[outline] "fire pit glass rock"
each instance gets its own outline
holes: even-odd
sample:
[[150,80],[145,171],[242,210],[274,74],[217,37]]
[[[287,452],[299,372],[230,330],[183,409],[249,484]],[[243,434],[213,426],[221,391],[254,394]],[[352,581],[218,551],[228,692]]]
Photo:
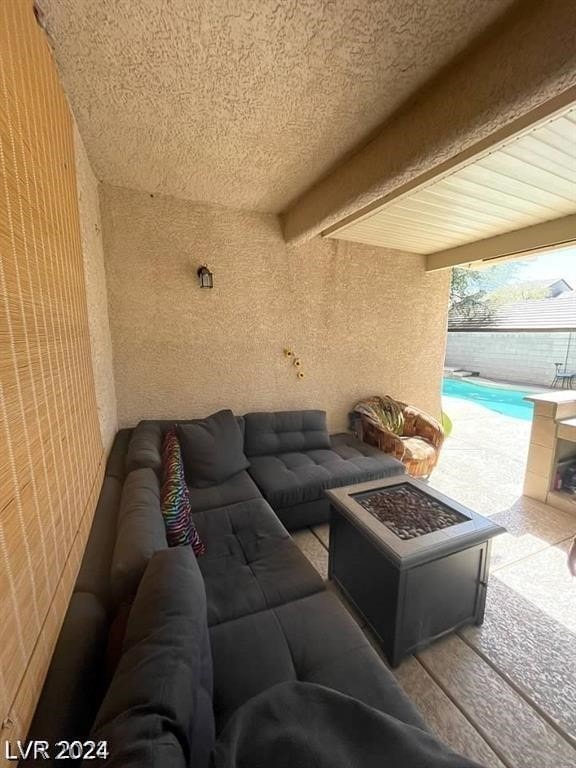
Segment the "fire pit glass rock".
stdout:
[[463,514],[445,505],[423,492],[407,483],[403,483],[398,485],[352,496],[360,505],[402,540],[408,540],[464,522],[470,519]]

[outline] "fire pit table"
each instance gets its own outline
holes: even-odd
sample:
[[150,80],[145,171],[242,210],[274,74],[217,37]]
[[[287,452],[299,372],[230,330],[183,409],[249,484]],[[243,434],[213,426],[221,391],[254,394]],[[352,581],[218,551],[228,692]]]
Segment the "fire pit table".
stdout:
[[482,624],[488,580],[491,539],[505,529],[416,480],[403,475],[387,480],[378,480],[326,491],[331,504],[329,559],[329,577],[336,582],[374,630],[391,665],[396,667],[403,657],[421,648],[435,639],[468,623]]

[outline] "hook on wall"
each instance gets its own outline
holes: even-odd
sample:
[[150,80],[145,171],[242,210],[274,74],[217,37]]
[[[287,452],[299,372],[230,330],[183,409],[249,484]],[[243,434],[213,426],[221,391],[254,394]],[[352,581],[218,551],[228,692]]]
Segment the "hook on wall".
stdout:
[[304,379],[305,375],[302,369],[303,364],[301,358],[297,356],[293,350],[289,348],[284,348],[283,353],[286,358],[292,360],[292,364],[296,369],[296,375],[299,380]]

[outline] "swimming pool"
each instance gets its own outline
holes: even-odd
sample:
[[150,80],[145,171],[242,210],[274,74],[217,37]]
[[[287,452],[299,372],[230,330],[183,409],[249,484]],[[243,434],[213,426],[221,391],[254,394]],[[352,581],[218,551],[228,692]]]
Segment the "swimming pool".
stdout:
[[475,402],[495,412],[519,419],[532,420],[533,404],[523,400],[524,396],[531,393],[527,391],[481,384],[472,382],[469,378],[462,380],[454,378],[444,378],[442,392],[446,396],[468,400]]

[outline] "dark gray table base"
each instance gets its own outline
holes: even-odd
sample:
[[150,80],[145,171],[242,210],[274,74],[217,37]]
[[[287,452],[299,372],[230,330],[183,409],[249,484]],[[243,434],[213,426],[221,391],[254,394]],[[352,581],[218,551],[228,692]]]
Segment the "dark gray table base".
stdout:
[[484,541],[412,566],[402,569],[388,557],[385,550],[377,545],[368,532],[353,523],[333,505],[331,511],[329,557],[329,576],[343,591],[378,636],[385,654],[393,667],[397,666],[403,657],[418,650],[441,636],[469,623],[481,624],[484,616],[490,552],[490,540]]

